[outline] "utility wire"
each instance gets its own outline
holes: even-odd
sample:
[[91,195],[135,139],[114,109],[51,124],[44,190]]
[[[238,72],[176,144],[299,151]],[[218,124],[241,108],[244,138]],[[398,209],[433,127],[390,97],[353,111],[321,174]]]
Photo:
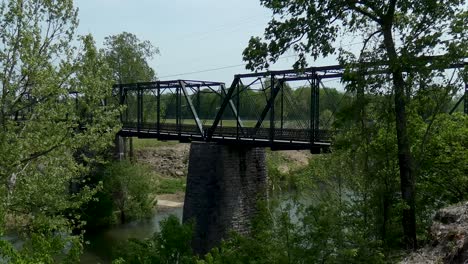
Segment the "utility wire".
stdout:
[[[161,76],[158,78],[166,78],[180,76],[195,74],[200,73],[216,71],[225,69],[234,68],[248,65],[245,63],[243,64],[231,65],[227,66],[214,68],[197,71],[189,72],[182,73],[169,75]],[[278,59],[284,59],[298,56],[296,55],[290,55],[288,56],[281,57]]]
[[[181,73],[162,76],[158,77],[160,78],[166,78],[180,76],[189,75],[193,74],[209,72],[238,67],[244,66],[248,65],[245,63],[243,64],[232,65],[220,67],[208,69],[197,71]],[[355,45],[363,44],[365,42],[357,42],[355,43],[350,43],[345,45],[341,45],[341,47],[347,47]],[[278,60],[294,57],[298,56],[295,54],[296,55],[292,55],[281,57],[279,57]],[[445,40],[443,41],[447,41],[454,40],[454,38]],[[327,80],[329,81],[325,81],[325,83],[328,82],[335,81],[333,80]]]

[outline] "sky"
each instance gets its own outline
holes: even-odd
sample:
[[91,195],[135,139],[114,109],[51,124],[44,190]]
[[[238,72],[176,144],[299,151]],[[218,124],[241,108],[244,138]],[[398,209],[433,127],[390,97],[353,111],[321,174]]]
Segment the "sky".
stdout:
[[[264,29],[271,18],[271,11],[261,6],[259,0],[239,0],[233,1],[219,0],[75,0],[75,4],[79,9],[79,16],[80,24],[77,32],[82,35],[90,33],[94,36],[98,46],[101,47],[106,36],[118,34],[125,31],[135,34],[141,40],[148,40],[160,50],[160,54],[154,57],[150,64],[155,70],[159,79],[163,80],[178,79],[190,79],[219,81],[227,83],[231,82],[235,74],[248,72],[245,68],[242,58],[242,52],[247,45],[251,36],[263,36]],[[270,69],[290,69],[295,60],[294,53],[288,53],[274,65]],[[313,66],[332,64],[337,64],[334,57],[308,63]]]

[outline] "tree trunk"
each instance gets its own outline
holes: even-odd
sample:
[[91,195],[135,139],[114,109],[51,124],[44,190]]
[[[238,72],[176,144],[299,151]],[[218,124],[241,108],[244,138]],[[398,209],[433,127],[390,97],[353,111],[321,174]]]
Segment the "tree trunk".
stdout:
[[121,224],[125,224],[126,221],[126,217],[125,212],[122,208],[120,211],[120,222]]
[[408,248],[417,249],[416,230],[415,205],[415,183],[412,170],[412,162],[410,148],[410,144],[407,129],[406,103],[405,88],[405,82],[403,78],[403,74],[402,67],[399,62],[392,34],[391,26],[383,28],[385,46],[389,60],[390,71],[392,76],[393,84],[395,95],[394,101],[395,101],[396,128],[397,136],[398,158],[399,163],[401,190],[402,198],[406,205],[403,211],[402,221],[404,236],[404,242]]

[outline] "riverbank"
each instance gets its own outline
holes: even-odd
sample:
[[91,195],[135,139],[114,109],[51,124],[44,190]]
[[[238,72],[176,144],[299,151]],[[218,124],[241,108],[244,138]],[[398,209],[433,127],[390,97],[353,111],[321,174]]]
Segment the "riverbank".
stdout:
[[165,194],[157,195],[156,200],[156,209],[159,213],[160,212],[168,210],[175,208],[182,208],[184,204],[185,193],[183,192],[176,192],[178,193],[169,194]]
[[[111,226],[91,233],[87,233],[85,237],[87,243],[85,247],[85,252],[81,261],[83,263],[111,263],[113,255],[113,251],[122,243],[130,239],[137,239],[142,240],[150,238],[159,228],[159,223],[170,215],[176,215],[181,221],[183,212],[183,206],[185,194],[186,178],[188,170],[188,164],[190,144],[186,144],[174,142],[166,142],[150,139],[134,139],[134,148],[135,157],[134,162],[150,168],[156,174],[157,180],[157,187],[151,197],[154,197],[154,208],[152,216],[148,219],[132,221],[122,225]],[[296,171],[307,166],[312,155],[307,151],[274,151],[267,150],[267,161],[269,170],[273,173],[278,173],[283,176],[292,174]]]
[[149,239],[156,232],[160,230],[160,223],[165,219],[171,215],[175,215],[181,222],[183,211],[184,192],[176,192],[176,193],[156,195],[154,213],[149,219],[133,221],[122,225],[117,225],[105,228],[85,235],[85,239],[87,242],[84,249],[84,253],[81,258],[81,263],[85,264],[92,263],[97,263],[106,264],[112,262],[114,255],[114,251],[129,239],[135,239],[142,240]]

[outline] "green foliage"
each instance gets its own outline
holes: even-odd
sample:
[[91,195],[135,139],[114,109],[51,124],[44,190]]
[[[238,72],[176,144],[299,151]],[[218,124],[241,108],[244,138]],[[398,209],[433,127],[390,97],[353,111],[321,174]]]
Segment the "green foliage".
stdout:
[[71,231],[82,224],[81,216],[68,213],[77,210],[91,199],[96,190],[90,187],[83,187],[91,168],[103,161],[102,155],[112,144],[113,137],[118,130],[118,109],[113,106],[104,106],[101,102],[110,96],[111,75],[102,54],[96,49],[92,38],[88,35],[79,39],[82,45],[80,50],[70,45],[75,38],[75,29],[77,25],[77,12],[71,0],[57,1],[23,1],[11,0],[0,2],[0,62],[2,66],[0,92],[0,190],[1,235],[7,229],[13,229],[25,244],[22,248],[14,248],[2,241],[0,255],[14,263],[45,263],[77,261],[81,248],[81,236],[74,236]]
[[139,219],[149,217],[153,211],[156,188],[157,183],[156,176],[149,168],[143,165],[132,163],[128,161],[121,161],[119,162],[115,162],[107,166],[103,175],[103,192],[107,197],[111,197],[113,204],[112,208],[119,211],[120,221],[122,223],[135,219]]
[[193,256],[190,247],[192,225],[181,225],[174,216],[162,223],[161,232],[155,234],[153,238],[145,241],[131,240],[122,246],[125,250],[119,248],[116,263],[194,263],[198,264],[235,263],[367,263],[384,263],[385,257],[382,251],[380,242],[369,236],[368,230],[355,220],[360,217],[355,214],[352,207],[345,208],[352,204],[344,201],[339,203],[337,196],[330,192],[323,192],[307,199],[314,199],[312,204],[298,200],[293,196],[285,201],[283,196],[280,200],[274,199],[268,204],[263,204],[259,206],[260,211],[253,223],[252,233],[248,236],[242,236],[233,232],[219,247],[213,249],[206,255],[200,258]]
[[90,202],[83,206],[81,211],[82,217],[86,222],[86,226],[87,230],[105,227],[114,224],[125,223],[132,220],[143,219],[150,217],[153,213],[154,209],[156,192],[158,189],[158,177],[150,168],[144,165],[124,160],[126,161],[114,162],[110,163],[102,167],[93,177],[94,184],[98,183],[99,189]]
[[218,263],[328,263],[383,263],[384,255],[379,251],[379,247],[363,237],[364,233],[353,233],[348,230],[353,227],[352,223],[348,223],[348,215],[341,215],[340,207],[328,202],[319,202],[313,205],[306,205],[298,201],[283,202],[263,208],[253,224],[253,231],[251,236],[245,238],[234,233],[231,238],[223,242],[219,248],[215,248],[197,263],[213,264]]
[[173,178],[159,177],[158,182],[159,180],[158,186],[158,190],[156,191],[160,194],[172,194],[180,192],[185,192],[186,182],[186,178]]
[[269,189],[273,195],[282,193],[289,190],[294,190],[298,188],[298,183],[296,175],[302,171],[305,165],[301,164],[296,164],[296,161],[291,159],[287,154],[280,151],[275,151],[267,150],[266,155],[266,162],[268,174],[269,185]]
[[286,175],[280,171],[279,166],[282,164],[286,164],[287,160],[278,152],[271,151],[267,151],[266,160],[267,169],[268,173],[269,186],[272,191],[277,191],[288,185],[284,183],[288,181],[288,175]]
[[[421,194],[418,201],[420,206],[419,210],[421,215],[421,225],[428,226],[431,217],[433,213],[434,209],[464,201],[468,199],[468,165],[468,140],[467,136],[468,128],[468,116],[460,113],[452,115],[437,115],[427,137],[422,137],[419,142],[418,163],[418,175],[419,173],[418,189]],[[418,123],[424,129],[428,129],[428,125],[422,122]]]
[[[234,233],[219,246],[200,259],[192,259],[190,263],[382,263],[386,263],[402,244],[401,212],[406,206],[399,198],[400,185],[395,131],[389,128],[394,126],[393,115],[384,109],[391,107],[391,97],[373,97],[366,105],[366,117],[373,121],[359,124],[341,123],[346,129],[338,135],[332,153],[313,156],[308,168],[294,172],[294,177],[290,178],[297,192],[291,196],[270,196],[269,204],[261,205],[259,214],[253,224],[252,235],[245,237]],[[426,237],[425,231],[432,212],[443,205],[464,200],[467,194],[466,181],[467,120],[465,115],[443,115],[437,115],[431,126],[417,115],[412,115],[410,121],[413,149],[425,150],[417,153],[418,161],[418,188],[420,192],[417,203],[418,224],[421,228],[418,234],[420,239]],[[288,161],[277,152],[269,153],[269,169],[274,178],[282,177],[277,170],[277,165]],[[137,249],[133,249],[140,256],[147,254]],[[426,137],[424,131],[429,131]],[[280,193],[277,188],[276,195]]]
[[[333,54],[338,50],[345,53],[347,45],[340,47],[336,45],[340,38],[354,39],[357,35],[366,40],[359,56],[361,60],[382,60],[388,51],[382,44],[390,44],[384,40],[383,30],[393,30],[394,35],[398,35],[398,43],[391,41],[391,45],[395,45],[397,54],[402,56],[402,63],[414,63],[414,56],[434,54],[434,50],[439,49],[438,54],[448,53],[451,59],[466,57],[467,35],[462,33],[467,31],[467,11],[465,1],[454,0],[422,2],[402,1],[381,2],[367,1],[356,2],[350,1],[330,2],[317,0],[306,3],[300,0],[285,1],[267,0],[260,0],[261,4],[273,12],[273,17],[265,30],[264,39],[257,37],[252,37],[243,53],[244,60],[248,61],[247,68],[252,69],[268,68],[271,64],[276,62],[281,55],[291,49],[298,54],[298,59],[295,64],[296,68],[306,66],[306,55],[310,55],[315,59]],[[379,54],[368,54],[368,50],[381,52]]]
[[[385,189],[385,194],[381,199],[385,205],[385,215],[388,209],[388,203],[392,198],[393,181],[389,181],[394,171],[391,165],[376,167],[376,163],[385,165],[382,153],[375,153],[373,148],[388,147],[373,144],[374,136],[381,134],[379,125],[392,124],[395,130],[397,150],[387,159],[389,163],[393,163],[398,155],[401,199],[400,205],[405,241],[406,245],[416,249],[416,179],[419,172],[414,160],[418,158],[414,148],[418,143],[410,141],[422,135],[419,131],[411,131],[416,120],[413,116],[414,101],[418,101],[421,118],[430,125],[425,131],[429,131],[437,115],[447,109],[447,102],[456,92],[456,86],[461,87],[466,75],[466,67],[450,77],[445,70],[452,64],[465,60],[467,56],[468,35],[464,33],[468,30],[466,1],[461,0],[431,1],[329,1],[317,0],[311,1],[293,0],[289,1],[261,0],[261,4],[273,12],[273,16],[265,31],[264,38],[252,37],[243,53],[244,60],[248,62],[247,68],[253,70],[267,68],[278,60],[281,55],[291,49],[299,56],[293,67],[302,68],[307,65],[306,59],[309,55],[315,60],[321,56],[325,57],[338,51],[341,64],[347,67],[344,77],[348,90],[356,93],[357,101],[353,121],[360,122],[360,136],[366,139],[363,147],[353,146],[361,154],[356,163],[362,170],[364,179],[363,184],[366,193],[370,192],[370,186]],[[367,116],[370,112],[366,107],[369,94],[392,96],[394,103],[384,109],[389,113],[394,113],[382,123],[374,127],[369,122],[381,121],[373,116]],[[357,35],[364,41],[359,53],[347,49],[347,45],[341,46],[336,45],[344,39],[354,39]],[[429,134],[425,133],[420,148],[423,149]],[[383,71],[387,74],[368,74]],[[378,198],[364,196],[365,200]]]
[[118,83],[131,83],[152,81],[156,79],[155,72],[148,64],[147,60],[152,59],[154,55],[159,53],[158,49],[154,47],[149,41],[140,41],[137,36],[131,33],[124,32],[117,35],[109,36],[105,38],[104,49],[106,61],[112,70],[114,81]]
[[192,225],[188,224],[181,224],[176,216],[169,216],[168,218],[161,222],[161,231],[154,234],[152,238],[146,241],[130,240],[126,244],[122,245],[122,249],[118,250],[117,260],[112,263],[149,263],[160,264],[178,263],[182,264],[187,263],[194,263],[194,258],[192,254],[190,242],[192,237]]

